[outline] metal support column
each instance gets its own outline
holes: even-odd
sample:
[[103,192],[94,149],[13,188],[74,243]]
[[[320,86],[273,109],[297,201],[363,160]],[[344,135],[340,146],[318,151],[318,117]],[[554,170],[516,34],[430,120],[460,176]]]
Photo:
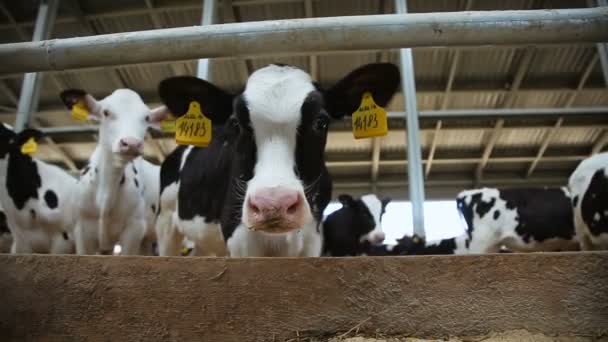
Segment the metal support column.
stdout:
[[[216,5],[216,0],[203,0],[202,17],[201,26],[208,25],[212,25],[215,17]],[[201,79],[208,80],[210,75],[209,70],[210,60],[206,58],[204,59],[199,59],[197,65],[197,77]]]
[[[23,81],[17,111],[15,130],[18,132],[24,129],[29,123],[32,113],[36,111],[38,106],[39,96],[43,73],[38,71],[37,73],[25,73]],[[42,0],[40,4],[32,40],[34,42],[48,39],[55,20],[59,2],[59,0]]]
[[[401,67],[402,85],[405,101],[407,133],[408,176],[409,197],[412,204],[413,228],[413,232],[420,236],[425,236],[424,220],[424,184],[421,155],[421,150],[419,134],[419,125],[414,72],[412,52],[410,48],[405,49],[400,49],[400,59]],[[395,0],[395,9],[398,14],[407,14],[406,0]]]
[[[601,65],[605,83],[608,88],[608,45],[607,41],[602,43],[598,43],[596,44]],[[597,5],[600,7],[604,7],[608,6],[608,0],[597,0]]]

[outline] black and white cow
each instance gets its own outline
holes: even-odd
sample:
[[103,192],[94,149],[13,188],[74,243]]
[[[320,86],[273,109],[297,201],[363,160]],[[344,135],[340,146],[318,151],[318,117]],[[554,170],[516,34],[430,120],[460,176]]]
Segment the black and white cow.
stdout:
[[13,240],[12,236],[11,231],[8,226],[6,216],[3,209],[0,208],[0,253],[10,253]]
[[572,197],[572,205],[574,209],[574,222],[577,235],[581,244],[581,249],[586,250],[608,249],[608,153],[600,153],[586,159],[581,162],[572,174],[569,180],[569,187]]
[[71,236],[74,224],[74,194],[76,190],[76,179],[60,168],[43,162],[21,152],[21,146],[31,138],[37,139],[42,136],[42,132],[32,129],[26,129],[19,133],[15,133],[10,126],[0,124],[0,196],[0,202],[4,210],[8,226],[11,230],[13,241],[11,252],[16,253],[44,253],[65,254],[74,253],[74,242]]
[[142,252],[142,244],[147,236],[154,233],[154,224],[158,202],[158,190],[159,168],[141,158],[143,151],[145,134],[148,127],[158,128],[159,123],[170,112],[163,106],[150,110],[136,92],[129,89],[119,89],[98,102],[93,96],[82,90],[71,89],[61,93],[61,97],[65,105],[70,109],[77,103],[84,105],[89,113],[89,119],[99,122],[99,141],[86,167],[82,170],[76,196],[79,208],[75,230],[76,249],[78,254],[93,254],[98,253],[109,254],[113,251],[115,244],[120,244],[122,254],[152,254],[152,245],[148,243]]
[[342,194],[338,198],[343,207],[328,215],[323,224],[323,231],[324,243],[323,254],[331,256],[353,256],[360,255],[366,251],[372,245],[381,245],[385,238],[381,225],[381,218],[385,211],[386,206],[390,201],[389,197],[381,200],[374,194],[368,194],[363,196],[359,199],[355,199],[351,196],[347,194]]
[[[370,91],[378,105],[384,106],[390,101],[399,84],[399,70],[393,64],[370,64],[357,69],[329,89],[320,89],[307,73],[295,67],[280,65],[270,65],[256,71],[249,77],[244,92],[238,95],[231,94],[205,81],[192,77],[176,77],[162,81],[159,87],[160,97],[174,114],[183,115],[187,110],[190,101],[195,100],[201,104],[202,110],[213,122],[213,140],[207,148],[192,148],[186,156],[171,158],[174,171],[178,161],[183,164],[179,176],[175,226],[159,218],[158,233],[160,249],[167,255],[178,255],[184,235],[196,243],[197,255],[208,246],[207,236],[215,242],[220,230],[230,256],[317,256],[321,254],[322,242],[320,227],[323,211],[331,198],[331,181],[325,165],[324,152],[330,118],[341,118],[354,112],[358,107],[364,92]],[[182,155],[187,149],[180,148],[175,152]]]
[[485,188],[463,191],[456,197],[457,207],[462,217],[466,222],[466,235],[465,246],[469,253],[496,253],[503,246],[514,252],[557,251],[575,250],[579,248],[574,229],[569,191],[565,188],[535,188],[507,189]]

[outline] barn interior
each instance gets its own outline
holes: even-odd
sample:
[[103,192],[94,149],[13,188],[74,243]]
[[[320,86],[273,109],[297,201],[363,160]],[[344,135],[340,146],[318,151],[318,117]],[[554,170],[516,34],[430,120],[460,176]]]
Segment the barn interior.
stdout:
[[[0,255],[0,304],[0,335],[10,340],[88,340],[329,341],[422,341],[408,337],[425,337],[435,341],[602,341],[608,334],[608,252],[578,252],[499,255],[360,258],[208,258]],[[425,201],[453,200],[462,189],[482,187],[564,187],[579,162],[608,148],[608,49],[604,43],[497,45],[412,48],[415,107],[420,127],[409,127],[419,133],[423,184]],[[185,60],[40,72],[40,89],[23,98],[24,73],[0,74],[0,121],[15,125],[21,100],[31,113],[29,125],[45,132],[34,157],[63,168],[76,176],[86,164],[97,143],[95,123],[74,121],[58,95],[64,89],[79,88],[101,99],[117,88],[133,88],[151,108],[161,104],[156,88],[161,80],[176,75],[196,75],[200,60]],[[202,0],[62,0],[45,39],[60,39],[201,25],[206,15],[215,24],[256,22],[270,20],[387,14],[397,12],[394,0],[217,0],[212,14],[205,10]],[[334,183],[333,195],[374,193],[400,201],[410,201],[405,91],[401,88],[387,107],[389,131],[386,136],[360,140],[353,137],[350,118],[331,123],[325,158]],[[329,86],[356,67],[372,62],[390,62],[401,66],[401,49],[387,49],[210,58],[207,78],[226,90],[239,91],[253,71],[270,63],[285,63],[303,68],[323,86]],[[606,0],[407,0],[408,13],[589,8],[606,4]],[[0,44],[32,41],[40,2],[36,0],[0,1]],[[159,165],[176,146],[173,134],[150,131],[146,135],[144,158]]]
[[[474,187],[564,186],[569,175],[581,160],[604,149],[608,142],[608,94],[600,56],[595,44],[582,44],[518,46],[427,47],[413,49],[414,74],[420,125],[420,143],[426,199],[452,199],[462,189]],[[99,98],[109,95],[116,88],[129,88],[138,92],[151,107],[159,103],[157,85],[162,79],[176,75],[196,75],[197,60],[45,72],[32,124],[49,133],[36,156],[76,173],[85,163],[95,147],[95,129],[90,124],[72,121],[58,94],[66,88],[84,89]],[[385,137],[355,140],[350,131],[350,119],[332,123],[326,154],[336,191],[355,194],[374,192],[390,196],[396,200],[408,200],[407,156],[404,94],[401,90],[389,105],[389,133]],[[166,1],[138,0],[118,1],[71,0],[61,1],[55,22],[49,32],[51,39],[199,25],[202,17],[202,3],[197,0]],[[399,64],[399,49],[375,51],[351,51],[288,56],[271,56],[247,58],[219,58],[210,60],[209,79],[228,90],[239,90],[253,70],[275,62],[295,65],[306,70],[323,85],[331,85],[353,68],[370,62],[385,61]],[[312,0],[276,0],[226,1],[217,5],[214,23],[226,23],[301,18],[382,14],[395,12],[393,1],[383,0],[324,1]],[[413,0],[408,2],[408,11],[414,13],[496,10],[583,8],[589,5],[586,1],[546,0],[494,1],[457,0],[433,1]],[[0,8],[0,44],[31,40],[38,8],[37,0],[3,2]],[[0,82],[0,116],[3,122],[14,123],[24,74],[2,75]],[[146,158],[159,164],[175,146],[173,135],[151,132],[145,151]]]

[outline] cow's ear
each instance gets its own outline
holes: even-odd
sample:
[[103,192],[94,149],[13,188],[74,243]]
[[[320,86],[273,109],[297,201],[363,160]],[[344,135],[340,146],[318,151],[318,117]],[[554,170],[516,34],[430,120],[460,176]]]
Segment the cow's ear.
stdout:
[[382,209],[383,213],[385,211],[386,207],[391,201],[392,199],[389,197],[383,197],[381,201]]
[[339,203],[340,202],[343,206],[344,207],[353,207],[355,201],[352,196],[351,196],[347,194],[342,194],[338,196]]
[[37,140],[41,138],[44,134],[40,131],[36,129],[27,128],[17,134],[17,137],[16,142],[17,146],[20,146],[24,144],[31,138],[35,140]]
[[147,123],[148,121],[148,126],[155,129],[160,131],[161,129],[160,125],[161,121],[168,117],[170,114],[168,107],[163,105],[164,106],[157,107],[151,110],[147,117],[146,118]]
[[60,97],[65,106],[71,111],[75,105],[79,103],[84,107],[88,113],[88,118],[94,120],[99,120],[102,115],[101,111],[101,106],[97,100],[93,96],[89,94],[85,91],[80,89],[69,89],[61,92]]
[[192,76],[179,76],[168,78],[160,82],[158,89],[159,95],[162,101],[173,115],[177,117],[182,116],[187,112],[190,102],[195,101],[199,102],[203,114],[215,123],[225,123],[233,112],[233,95],[206,81]]
[[397,90],[400,82],[400,75],[399,68],[395,65],[391,63],[375,63],[365,65],[353,71],[325,92],[325,97],[326,107],[331,116],[337,119],[350,115],[357,110],[361,102],[364,92],[371,92],[374,102],[384,108],[390,101]]

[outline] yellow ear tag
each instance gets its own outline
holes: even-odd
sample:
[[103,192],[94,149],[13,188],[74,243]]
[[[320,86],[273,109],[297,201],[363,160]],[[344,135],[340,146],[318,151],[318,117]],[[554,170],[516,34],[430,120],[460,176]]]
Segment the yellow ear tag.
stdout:
[[387,115],[385,109],[375,103],[370,92],[364,92],[361,103],[359,107],[352,115],[352,128],[353,134],[356,139],[381,136],[385,136],[388,132]]
[[30,155],[36,152],[37,150],[37,144],[34,138],[32,137],[33,138],[29,138],[26,143],[24,143],[21,147],[21,153],[25,155]]
[[75,103],[72,107],[71,116],[73,120],[80,121],[86,121],[88,118],[89,113],[87,108],[83,100],[79,100],[79,101]]
[[169,133],[174,133],[175,131],[176,124],[176,120],[173,114],[169,114],[165,119],[160,122],[160,127],[162,132]]
[[212,137],[212,125],[211,120],[205,117],[201,111],[200,104],[195,101],[191,101],[187,113],[176,120],[176,127],[175,136],[177,144],[184,145],[192,145],[202,147],[209,145]]

